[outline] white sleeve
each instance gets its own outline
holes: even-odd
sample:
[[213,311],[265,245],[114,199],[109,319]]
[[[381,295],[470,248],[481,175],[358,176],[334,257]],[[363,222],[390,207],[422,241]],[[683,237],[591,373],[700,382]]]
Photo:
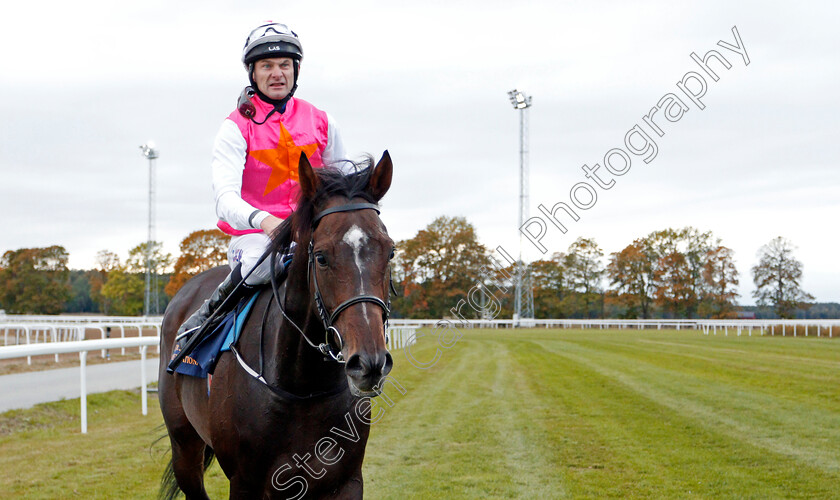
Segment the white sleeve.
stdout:
[[352,173],[355,169],[352,163],[348,162],[339,126],[336,120],[327,112],[328,124],[328,133],[327,146],[324,151],[322,156],[324,165],[333,166],[343,171],[345,174]]
[[254,207],[241,198],[242,179],[247,153],[247,144],[238,127],[233,121],[226,119],[222,125],[214,141],[212,164],[212,175],[216,206],[216,215],[235,229],[241,230],[250,229],[259,229],[259,225],[269,214]]

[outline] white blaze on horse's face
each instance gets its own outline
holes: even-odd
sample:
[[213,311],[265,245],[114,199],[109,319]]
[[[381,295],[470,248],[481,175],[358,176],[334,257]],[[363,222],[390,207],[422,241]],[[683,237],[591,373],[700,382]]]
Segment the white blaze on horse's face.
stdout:
[[[363,268],[360,253],[363,246],[369,239],[365,233],[358,225],[354,224],[345,234],[342,241],[348,244],[353,250],[354,256],[354,260],[359,272],[361,287],[360,293],[365,293],[363,276]],[[367,316],[366,303],[362,303],[363,311],[364,315]]]

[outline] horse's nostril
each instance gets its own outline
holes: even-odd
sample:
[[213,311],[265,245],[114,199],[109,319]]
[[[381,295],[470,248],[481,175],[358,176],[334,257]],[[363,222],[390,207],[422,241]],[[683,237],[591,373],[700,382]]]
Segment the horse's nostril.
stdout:
[[345,368],[348,374],[354,377],[367,377],[387,375],[391,370],[393,366],[393,361],[389,352],[385,351],[370,356],[363,354],[353,354],[346,363]]
[[362,362],[361,356],[357,354],[353,354],[347,361],[345,367],[346,371],[350,374],[360,376],[364,374],[365,368]]
[[393,367],[393,360],[391,355],[389,352],[385,352],[385,361],[384,366],[381,371],[381,372],[383,376],[388,375]]

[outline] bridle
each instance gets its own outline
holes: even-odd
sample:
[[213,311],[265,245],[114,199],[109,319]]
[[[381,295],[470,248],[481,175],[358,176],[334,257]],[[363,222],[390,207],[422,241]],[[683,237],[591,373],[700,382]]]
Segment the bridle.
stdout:
[[[318,281],[315,265],[314,246],[314,239],[311,235],[308,247],[307,282],[312,279],[314,287],[314,299],[318,313],[325,330],[325,342],[317,345],[306,336],[303,331],[285,312],[276,281],[272,275],[272,283],[275,299],[284,317],[296,328],[307,343],[326,357],[330,358],[339,363],[344,363],[345,361],[341,352],[344,344],[342,336],[334,324],[341,312],[353,305],[366,302],[372,303],[380,307],[383,312],[383,323],[387,330],[387,323],[390,312],[390,294],[387,298],[387,301],[373,295],[358,295],[342,302],[330,313],[325,306]],[[354,211],[370,209],[380,213],[378,205],[370,203],[349,203],[320,211],[314,218],[312,224],[312,235],[323,217],[334,213]],[[272,254],[272,261],[276,258]]]

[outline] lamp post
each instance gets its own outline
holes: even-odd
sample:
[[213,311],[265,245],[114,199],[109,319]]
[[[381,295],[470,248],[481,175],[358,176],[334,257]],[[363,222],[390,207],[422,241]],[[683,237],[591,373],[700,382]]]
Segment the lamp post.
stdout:
[[154,142],[151,140],[140,146],[143,156],[149,160],[149,183],[148,206],[148,233],[146,251],[146,266],[145,283],[144,306],[144,315],[148,317],[151,313],[158,314],[158,297],[157,272],[154,273],[154,280],[152,280],[152,243],[154,239],[154,219],[155,193],[154,189],[155,183],[155,160],[159,157],[159,153],[155,146]]
[[514,326],[519,326],[519,322],[524,318],[534,319],[533,293],[529,277],[526,273],[522,255],[523,249],[523,237],[521,228],[528,216],[529,185],[528,180],[528,120],[527,111],[532,103],[532,97],[522,92],[515,89],[507,93],[514,108],[520,113],[520,152],[519,217],[518,224],[520,240],[519,245],[519,258],[517,262],[514,322]]

